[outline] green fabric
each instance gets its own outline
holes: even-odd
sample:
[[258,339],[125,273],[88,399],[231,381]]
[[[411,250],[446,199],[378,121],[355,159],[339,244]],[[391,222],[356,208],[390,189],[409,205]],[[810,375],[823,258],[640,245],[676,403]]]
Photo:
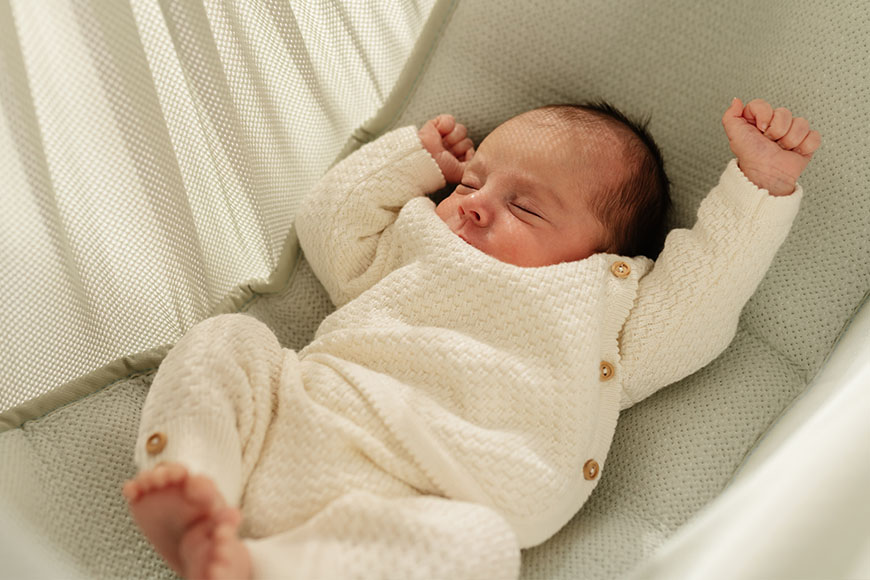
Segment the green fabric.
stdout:
[[[865,41],[870,19],[865,3],[819,0],[782,3],[672,1],[655,3],[590,0],[529,4],[477,0],[438,3],[421,43],[384,111],[354,135],[352,142],[364,141],[395,125],[419,124],[441,112],[452,112],[479,138],[508,116],[543,103],[607,98],[631,114],[652,116],[651,129],[662,147],[674,186],[674,226],[691,226],[696,208],[731,156],[718,120],[733,96],[764,97],[810,119],[823,136],[823,146],[801,180],[807,194],[800,215],[774,266],[745,310],[736,340],[721,358],[694,375],[624,412],[598,488],[582,511],[552,540],[524,553],[523,578],[613,578],[625,574],[724,488],[759,438],[815,375],[870,287],[868,160],[870,113],[870,81]],[[49,406],[2,421],[13,428],[0,435],[0,464],[16,466],[0,475],[0,490],[62,550],[73,555],[95,577],[158,577],[168,574],[132,526],[117,489],[132,472],[132,446],[140,407],[151,378],[141,363],[87,382],[87,397],[71,396],[62,408],[47,414]],[[243,291],[232,304],[267,322],[287,347],[302,347],[332,306],[302,259],[286,290],[254,299]]]
[[170,347],[162,346],[148,351],[121,358],[97,370],[5,412],[0,415],[0,433],[19,428],[29,421],[35,421],[67,405],[74,404],[95,393],[117,382],[126,380],[142,375],[152,374],[157,368]]
[[4,0],[0,5],[0,169],[3,182],[3,210],[0,214],[0,293],[8,306],[0,319],[0,335],[15,338],[0,343],[0,413],[127,355],[177,341],[189,328],[211,314],[225,296],[245,280],[267,278],[276,267],[302,197],[331,165],[354,129],[381,109],[412,51],[435,0],[405,0],[357,2],[270,0],[264,2],[52,0],[48,11],[42,1]]
[[437,47],[441,36],[445,31],[453,12],[458,4],[459,0],[442,0],[435,3],[430,13],[428,23],[424,28],[396,83],[393,90],[378,113],[353,132],[337,159],[342,159],[365,143],[372,140],[394,126],[398,118],[404,111]]
[[0,456],[5,469],[0,481],[0,495],[26,519],[43,540],[78,563],[86,578],[170,578],[174,577],[133,524],[120,491],[122,483],[136,472],[131,458],[136,436],[135,425],[153,375],[141,375],[117,381],[75,404],[69,405],[0,436]]
[[[25,422],[35,420],[63,406],[74,403],[113,384],[139,375],[153,373],[172,345],[164,345],[147,351],[120,358],[103,367],[0,414],[0,433],[22,426]],[[233,289],[215,309],[212,316],[224,313],[246,311],[259,298],[279,293],[287,290],[300,263],[301,253],[295,234],[291,231],[285,241],[278,267],[268,279],[250,281]]]

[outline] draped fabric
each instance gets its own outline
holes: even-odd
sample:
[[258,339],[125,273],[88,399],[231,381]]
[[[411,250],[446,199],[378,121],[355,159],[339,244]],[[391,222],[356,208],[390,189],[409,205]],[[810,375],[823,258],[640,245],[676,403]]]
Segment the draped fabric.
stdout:
[[0,412],[125,355],[175,341],[187,328],[207,316],[232,287],[247,280],[267,277],[276,265],[301,196],[333,161],[352,130],[376,112],[388,95],[433,4],[433,0],[352,1],[265,0],[254,2],[174,0],[1,0],[0,5],[0,257],[0,292],[6,301],[0,321]]
[[626,580],[666,580],[674,578],[740,579],[755,580],[803,578],[814,579],[870,579],[870,502],[866,501],[870,480],[870,422],[866,421],[870,410],[870,343],[870,307],[865,304],[841,339],[836,351],[805,394],[778,422],[749,457],[734,483],[630,575]]

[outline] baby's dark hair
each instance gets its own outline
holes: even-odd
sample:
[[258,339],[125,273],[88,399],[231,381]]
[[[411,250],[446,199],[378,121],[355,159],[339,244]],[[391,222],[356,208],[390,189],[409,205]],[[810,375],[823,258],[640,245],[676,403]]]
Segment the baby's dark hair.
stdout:
[[590,209],[596,217],[608,230],[608,246],[605,251],[628,256],[645,256],[655,260],[662,249],[667,232],[666,218],[671,204],[670,193],[670,182],[665,172],[662,154],[647,128],[649,118],[639,121],[627,116],[611,104],[601,101],[567,105],[551,105],[540,108],[568,122],[585,124],[599,122],[627,133],[624,154],[630,165],[626,178],[616,187],[591,201]]

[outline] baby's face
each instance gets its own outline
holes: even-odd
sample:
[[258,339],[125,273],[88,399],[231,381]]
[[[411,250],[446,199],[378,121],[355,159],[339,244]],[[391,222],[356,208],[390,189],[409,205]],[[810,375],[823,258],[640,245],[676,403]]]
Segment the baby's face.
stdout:
[[542,266],[583,259],[606,248],[606,228],[588,211],[590,195],[604,195],[608,184],[618,183],[622,170],[619,143],[603,129],[568,127],[561,123],[542,123],[541,111],[533,111],[514,118],[496,128],[481,144],[464,171],[461,182],[452,194],[438,205],[436,212],[452,231],[474,247],[503,262],[526,267]]

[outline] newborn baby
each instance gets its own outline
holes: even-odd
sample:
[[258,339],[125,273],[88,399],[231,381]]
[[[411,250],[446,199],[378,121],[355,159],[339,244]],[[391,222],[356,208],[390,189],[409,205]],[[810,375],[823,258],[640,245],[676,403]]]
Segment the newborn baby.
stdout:
[[[802,192],[795,182],[821,141],[806,121],[757,99],[745,106],[735,98],[722,120],[735,157],[700,207],[695,228],[670,232],[659,255],[668,184],[649,136],[610,107],[548,107],[519,115],[495,129],[475,151],[463,126],[447,116],[387,134],[339,163],[317,184],[296,221],[305,256],[338,308],[319,327],[313,342],[298,353],[282,348],[268,327],[244,315],[224,315],[204,321],[186,333],[162,363],[145,403],[136,451],[139,474],[123,488],[135,520],[168,564],[184,577],[507,578],[518,576],[520,549],[546,541],[579,510],[601,477],[619,411],[707,364],[731,342],[742,307],[760,281],[792,224]],[[449,183],[461,183],[440,205],[425,197]]]

